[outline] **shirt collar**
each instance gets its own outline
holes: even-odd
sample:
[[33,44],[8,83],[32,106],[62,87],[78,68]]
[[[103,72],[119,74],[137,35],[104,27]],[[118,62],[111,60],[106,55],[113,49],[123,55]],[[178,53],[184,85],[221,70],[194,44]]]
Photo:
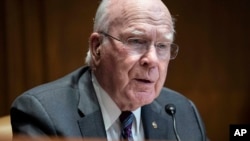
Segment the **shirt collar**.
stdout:
[[[119,117],[121,113],[121,111],[114,101],[111,98],[107,93],[100,85],[97,80],[94,74],[92,72],[92,80],[94,87],[101,109],[104,122],[106,132],[113,124],[114,124]],[[132,111],[134,115],[136,120],[135,121],[135,125],[136,133],[139,133],[141,114],[141,108],[135,109],[137,110]]]

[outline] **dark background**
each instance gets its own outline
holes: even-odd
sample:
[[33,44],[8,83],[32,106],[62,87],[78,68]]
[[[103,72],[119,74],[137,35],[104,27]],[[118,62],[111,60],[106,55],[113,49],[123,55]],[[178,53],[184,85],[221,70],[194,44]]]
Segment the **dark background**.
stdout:
[[[250,123],[250,106],[248,102],[250,99],[250,78],[249,74],[250,70],[250,27],[250,0],[164,0],[176,20],[176,43],[181,47],[177,59],[171,62],[167,79],[166,86],[178,91],[194,101],[200,112],[206,125],[208,136],[213,141],[229,141],[229,124],[237,124]],[[88,36],[91,34],[94,14],[98,4],[98,0],[1,0],[0,3],[0,110],[0,116],[9,114],[9,109],[11,104],[16,97],[26,90],[38,85],[58,78],[83,65],[88,45]]]

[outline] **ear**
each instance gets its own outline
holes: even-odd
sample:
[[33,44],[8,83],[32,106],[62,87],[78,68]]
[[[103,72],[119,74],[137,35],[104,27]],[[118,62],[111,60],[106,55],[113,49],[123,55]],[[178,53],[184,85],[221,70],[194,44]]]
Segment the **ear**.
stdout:
[[91,52],[92,59],[94,64],[92,64],[96,67],[99,64],[101,55],[101,47],[103,36],[98,33],[94,32],[96,33],[92,33],[90,36],[89,41],[89,45]]

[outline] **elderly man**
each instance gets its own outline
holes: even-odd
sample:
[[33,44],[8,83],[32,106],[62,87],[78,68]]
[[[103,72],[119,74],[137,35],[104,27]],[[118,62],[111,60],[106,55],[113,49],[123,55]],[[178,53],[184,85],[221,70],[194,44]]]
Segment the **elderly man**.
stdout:
[[172,43],[174,38],[174,30],[173,21],[167,7],[159,0],[103,0],[98,8],[95,19],[94,30],[89,39],[89,50],[87,58],[87,65],[58,80],[32,89],[26,92],[15,100],[11,109],[11,120],[14,134],[24,134],[30,136],[48,136],[94,138],[104,138],[108,140],[118,140],[122,139],[131,140],[143,140],[147,139],[160,140],[186,140],[199,141],[206,140],[205,130],[198,113],[192,102],[180,94],[167,88],[163,87],[167,73],[168,65],[170,60],[176,57],[178,50],[178,46]]

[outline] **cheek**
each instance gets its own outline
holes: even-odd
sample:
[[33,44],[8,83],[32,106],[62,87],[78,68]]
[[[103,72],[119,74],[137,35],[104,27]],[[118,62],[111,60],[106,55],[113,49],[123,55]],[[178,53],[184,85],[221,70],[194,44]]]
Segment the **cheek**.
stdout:
[[103,57],[102,61],[103,67],[102,67],[105,73],[103,73],[103,75],[107,75],[108,78],[109,76],[109,82],[112,86],[112,90],[113,89],[116,91],[125,87],[125,85],[127,85],[129,81],[129,73],[133,65],[136,61],[134,61],[136,58],[128,56],[125,49],[122,49],[122,46],[120,50],[106,50],[106,52]]
[[168,67],[168,61],[167,63],[163,63],[161,66],[163,67],[160,67],[160,76],[158,81],[156,85],[156,89],[159,93],[164,84],[167,77]]
[[124,63],[124,58],[126,58],[125,54],[124,56],[124,51],[121,49],[116,49],[119,47],[106,46],[106,48],[105,48],[103,53],[104,53],[102,57],[102,63],[106,65],[106,69],[109,69],[111,74],[116,74],[112,72],[116,72],[118,69],[118,72],[123,69],[126,65]]

